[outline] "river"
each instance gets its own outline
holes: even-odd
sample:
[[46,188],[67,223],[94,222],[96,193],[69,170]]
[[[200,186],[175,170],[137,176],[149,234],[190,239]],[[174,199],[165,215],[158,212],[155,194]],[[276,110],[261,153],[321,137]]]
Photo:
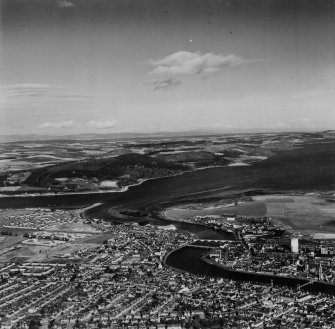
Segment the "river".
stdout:
[[[166,257],[165,264],[178,270],[184,271],[198,275],[214,277],[220,277],[228,279],[246,281],[265,283],[269,283],[273,282],[274,285],[286,286],[295,288],[299,285],[303,285],[309,281],[307,279],[290,277],[286,277],[274,275],[269,275],[257,273],[246,272],[231,270],[223,266],[216,265],[212,262],[205,261],[201,258],[209,252],[210,248],[201,248],[189,246],[185,246],[172,252]],[[324,282],[315,282],[312,284],[308,285],[303,289],[315,293],[320,292],[335,295],[335,285]]]
[[[308,144],[301,148],[288,151],[284,151],[269,159],[255,163],[251,166],[231,167],[218,167],[185,173],[181,175],[149,180],[140,185],[130,187],[128,191],[121,193],[99,193],[80,195],[54,195],[31,197],[12,197],[0,198],[0,208],[31,208],[35,207],[62,208],[82,208],[98,202],[103,204],[88,211],[90,215],[99,218],[108,216],[108,209],[118,206],[123,208],[144,209],[164,203],[171,203],[189,198],[214,195],[220,192],[229,194],[249,189],[269,189],[273,191],[301,191],[330,190],[335,189],[335,143]],[[175,251],[166,259],[167,265],[196,274],[232,278],[239,280],[245,280],[267,282],[271,280],[268,276],[250,273],[231,272],[215,265],[204,262],[201,258],[206,250],[192,247],[186,247]],[[170,221],[164,221],[165,224],[173,224],[179,229],[190,231],[205,239],[228,239],[225,234],[200,226]],[[335,292],[333,285],[318,282],[308,287],[317,291]],[[274,283],[296,286],[299,279],[277,277],[273,278]],[[161,225],[161,220],[149,218],[150,223]]]

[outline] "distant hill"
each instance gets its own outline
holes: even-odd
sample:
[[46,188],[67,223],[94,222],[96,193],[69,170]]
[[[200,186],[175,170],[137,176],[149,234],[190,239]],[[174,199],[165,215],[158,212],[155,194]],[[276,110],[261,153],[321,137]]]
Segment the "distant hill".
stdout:
[[145,133],[146,132],[138,133],[127,132],[123,133],[103,133],[99,134],[95,133],[90,133],[67,135],[41,135],[37,134],[15,135],[0,135],[0,143],[13,142],[28,141],[33,142],[37,141],[41,142],[52,141],[74,141],[93,140],[126,139],[130,139],[163,138],[184,137],[201,136],[205,136],[212,135],[214,132],[206,131],[201,131],[193,130],[195,131],[171,132],[167,132]]
[[192,162],[198,165],[226,165],[229,161],[222,157],[211,152],[205,151],[185,151],[183,152],[168,153],[158,154],[157,158],[176,163],[188,163]]
[[[36,134],[14,135],[0,135],[0,143],[26,141],[51,141],[84,140],[121,139],[162,138],[189,137],[205,136],[226,135],[237,134],[246,135],[253,134],[272,133],[281,134],[300,133],[304,132],[300,130],[284,131],[278,131],[271,129],[260,128],[256,129],[241,128],[237,129],[200,130],[198,129],[186,131],[171,131],[153,132],[149,133],[145,132],[127,132],[95,133],[88,133],[64,135],[42,135]],[[306,135],[312,135],[318,132],[305,130]],[[328,130],[321,133],[333,134],[335,130]]]
[[25,184],[32,186],[46,186],[52,184],[55,178],[96,178],[99,180],[116,180],[120,178],[123,183],[135,182],[139,179],[157,177],[163,175],[169,175],[187,170],[189,168],[183,165],[171,163],[161,159],[139,154],[132,153],[130,154],[125,154],[114,157],[69,162],[57,165],[54,165],[38,169],[32,172],[30,176],[26,179]]

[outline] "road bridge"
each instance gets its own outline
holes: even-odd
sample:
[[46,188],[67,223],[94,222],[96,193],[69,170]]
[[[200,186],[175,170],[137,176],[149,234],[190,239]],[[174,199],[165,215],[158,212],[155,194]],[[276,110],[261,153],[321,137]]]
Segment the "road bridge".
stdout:
[[193,243],[198,242],[213,242],[218,243],[233,242],[230,240],[222,240],[206,239],[195,239],[193,242]]

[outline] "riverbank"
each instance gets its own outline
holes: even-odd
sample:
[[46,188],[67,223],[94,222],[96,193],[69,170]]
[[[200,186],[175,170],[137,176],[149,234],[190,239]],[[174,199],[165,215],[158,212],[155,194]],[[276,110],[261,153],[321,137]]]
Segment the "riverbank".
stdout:
[[123,193],[129,190],[129,188],[143,184],[145,182],[164,178],[175,177],[188,173],[214,168],[218,168],[229,167],[229,165],[225,165],[223,166],[210,166],[183,171],[183,172],[171,175],[160,176],[144,179],[139,179],[138,182],[124,186],[120,187],[119,189],[103,190],[92,191],[72,192],[61,192],[33,193],[23,192],[19,194],[6,194],[0,193],[0,198],[13,197],[21,198],[22,197],[39,197],[48,196],[80,195],[108,193]]
[[335,296],[335,285],[321,281],[315,281],[307,279],[288,276],[284,276],[235,270],[211,260],[207,258],[207,254],[212,248],[208,247],[202,248],[198,248],[188,244],[189,245],[184,245],[168,253],[163,259],[164,265],[175,270],[204,276],[215,277],[219,277],[236,281],[245,281],[261,283],[265,283],[294,288],[304,285],[303,289],[312,293],[326,293]]

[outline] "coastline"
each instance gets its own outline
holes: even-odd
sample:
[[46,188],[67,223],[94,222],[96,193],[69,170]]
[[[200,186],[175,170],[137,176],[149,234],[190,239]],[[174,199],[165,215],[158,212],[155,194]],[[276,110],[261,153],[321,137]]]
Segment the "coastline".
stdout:
[[53,196],[79,195],[109,194],[118,193],[123,193],[129,190],[129,188],[140,185],[147,181],[156,180],[165,178],[174,177],[180,176],[188,173],[215,168],[220,168],[229,167],[229,165],[223,165],[221,166],[211,166],[193,169],[170,175],[160,176],[149,178],[143,179],[139,179],[138,182],[128,185],[124,186],[117,190],[103,190],[95,191],[75,192],[71,192],[49,193],[41,193],[39,194],[35,193],[27,194],[29,193],[15,194],[0,194],[0,198],[8,198],[12,197],[19,198],[28,198],[48,196],[48,197]]
[[[265,159],[261,159],[250,162],[247,166],[238,166],[234,165],[234,162],[224,165],[220,165],[208,166],[199,168],[195,168],[183,171],[175,174],[159,176],[150,178],[140,179],[136,182],[132,184],[124,186],[122,188],[115,190],[106,190],[92,191],[78,192],[44,193],[32,193],[30,194],[26,192],[18,194],[4,194],[0,193],[0,199],[13,198],[22,199],[27,198],[44,197],[71,196],[109,194],[111,195],[116,193],[121,193],[128,191],[131,187],[140,185],[146,181],[163,179],[166,178],[180,176],[190,173],[205,170],[217,168],[252,167],[256,164],[263,162],[270,161],[274,158],[279,156],[280,157],[283,152],[290,152],[294,149],[304,149],[303,145],[289,150],[283,150],[279,151],[274,155],[270,156]],[[321,143],[316,143],[318,145],[331,144],[334,142],[319,142]],[[315,145],[315,143],[305,144],[305,147],[309,145]]]

